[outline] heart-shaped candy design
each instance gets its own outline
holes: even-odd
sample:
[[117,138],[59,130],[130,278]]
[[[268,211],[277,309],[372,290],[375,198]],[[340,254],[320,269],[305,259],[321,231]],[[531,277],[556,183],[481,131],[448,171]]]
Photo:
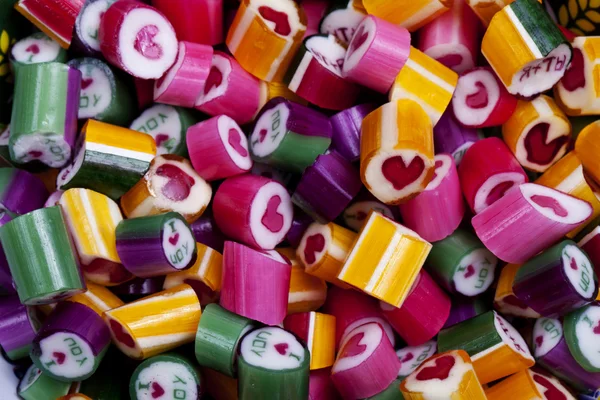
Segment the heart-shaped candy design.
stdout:
[[561,81],[562,85],[566,90],[571,92],[584,87],[586,83],[586,79],[584,69],[584,56],[581,50],[577,48],[573,48],[573,53],[571,62],[564,75]]
[[156,60],[161,58],[163,54],[162,47],[158,44],[154,42],[155,36],[159,34],[159,28],[155,25],[146,25],[139,30],[135,38],[134,45],[135,50],[140,53],[144,57],[152,60]]
[[560,136],[556,138],[548,143],[546,143],[550,126],[548,123],[540,123],[531,128],[524,140],[524,144],[527,154],[527,161],[540,165],[547,165],[551,163],[562,148],[568,144],[569,140],[569,136]]
[[39,54],[40,50],[38,45],[34,43],[35,44],[32,44],[25,49],[26,52],[29,52],[35,55]]
[[259,133],[259,141],[260,143],[264,142],[265,139],[268,133],[268,130],[266,129],[262,129]]
[[475,268],[472,266],[474,265],[468,265],[465,272],[464,277],[466,279],[474,275],[475,273]]
[[160,384],[156,382],[152,382],[152,386],[151,384],[152,390],[151,395],[154,399],[162,397],[165,393],[165,391]]
[[443,56],[436,59],[439,62],[447,67],[452,69],[454,67],[461,65],[463,61],[463,56],[460,54],[447,54]]
[[368,214],[363,211],[358,211],[356,214],[356,218],[358,221],[362,221],[366,219],[368,215]]
[[477,91],[467,96],[465,100],[466,104],[469,108],[478,109],[484,108],[489,104],[488,95],[485,85],[482,82],[478,81],[475,84]]
[[194,178],[187,174],[180,168],[172,164],[163,164],[156,169],[155,175],[168,178],[168,182],[162,187],[162,194],[169,199],[173,201],[182,201],[187,199],[195,182]]
[[600,335],[600,322],[599,320],[597,324],[593,329],[594,334],[596,334]]
[[284,223],[284,219],[283,215],[278,212],[278,208],[282,201],[280,196],[276,195],[269,199],[265,212],[261,219],[261,223],[271,232],[275,233],[279,232],[282,228]]
[[413,359],[414,357],[412,353],[410,352],[406,354],[401,360],[402,363],[407,362]]
[[542,346],[543,342],[544,341],[543,336],[540,335],[535,338],[535,343],[538,348]]
[[395,156],[385,160],[382,166],[382,173],[387,180],[392,184],[395,190],[401,190],[415,181],[421,176],[425,167],[424,161],[421,157],[417,156],[414,157],[408,166],[405,163],[402,156]]
[[304,251],[305,261],[309,264],[313,264],[316,260],[316,254],[324,250],[325,244],[325,237],[321,234],[316,234],[308,237],[306,241],[306,245]]
[[157,134],[155,138],[156,146],[159,147],[166,141],[170,138],[169,137],[167,134],[161,133],[159,134]]
[[368,38],[369,34],[368,32],[365,32],[364,26],[361,25],[359,30],[355,33],[351,42],[350,45],[348,52],[350,54],[354,53],[357,49],[361,48]]
[[565,217],[569,214],[567,210],[555,199],[551,197],[543,195],[534,195],[533,195],[530,200],[542,207],[552,209],[553,213],[560,217]]
[[258,10],[259,14],[266,20],[274,23],[275,25],[274,31],[278,34],[282,36],[288,36],[291,32],[291,28],[288,20],[288,16],[284,12],[280,12],[271,8],[267,6],[261,6]]
[[496,185],[489,193],[486,199],[486,203],[488,206],[492,204],[504,196],[505,193],[514,186],[514,181],[505,181]]
[[573,256],[570,261],[570,268],[573,270],[577,271],[578,269],[578,265],[576,260]]
[[209,93],[211,89],[215,87],[219,87],[222,83],[223,79],[223,75],[221,71],[215,66],[212,66],[208,76],[206,80],[204,90],[204,94],[205,94]]
[[135,342],[133,339],[121,324],[114,320],[110,320],[110,327],[117,341],[118,341],[126,346],[131,348],[135,348]]
[[169,243],[174,246],[178,243],[179,237],[180,236],[179,233],[175,233],[174,235],[168,238]]
[[28,155],[32,158],[38,159],[39,158],[43,155],[43,151],[33,150],[28,152]]
[[61,365],[65,362],[66,356],[64,353],[60,352],[53,352],[52,355],[56,360],[57,364]]
[[422,381],[436,379],[444,380],[447,379],[456,361],[453,356],[448,355],[435,359],[435,365],[421,369],[416,376],[416,379]]
[[240,132],[236,129],[232,127],[229,131],[228,136],[228,142],[233,148],[237,153],[244,157],[248,157],[248,152],[246,148],[242,145],[241,140],[241,136]]
[[432,181],[434,181],[437,177],[438,176],[437,171],[440,168],[444,165],[443,161],[439,160],[436,160],[435,163],[435,167],[433,176],[431,180]]
[[338,356],[338,360],[343,358],[352,357],[359,355],[365,352],[368,346],[360,343],[364,337],[364,333],[360,332],[353,336],[349,339],[341,350]]
[[92,78],[86,79],[87,78],[82,78],[81,81],[81,89],[84,90],[88,88],[93,83],[93,79]]
[[274,347],[277,352],[282,355],[286,355],[289,345],[286,343],[277,343],[279,344],[275,344]]
[[567,400],[566,396],[549,380],[542,376],[538,374],[534,374],[533,378],[535,382],[536,382],[540,385],[546,389],[543,394],[546,400]]

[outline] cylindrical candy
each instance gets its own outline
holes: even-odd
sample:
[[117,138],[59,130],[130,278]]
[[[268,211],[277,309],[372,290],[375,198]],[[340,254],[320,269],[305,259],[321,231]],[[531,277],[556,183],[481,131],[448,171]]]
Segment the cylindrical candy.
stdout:
[[451,154],[458,168],[466,152],[475,142],[479,141],[482,137],[476,129],[465,127],[457,121],[450,107],[442,116],[433,129],[434,135],[435,154],[439,154],[444,153]]
[[71,382],[85,380],[95,372],[110,344],[110,331],[101,316],[92,309],[82,304],[71,302],[62,302],[57,305],[37,334],[33,343],[31,353],[32,360],[42,372],[57,380]]
[[392,205],[387,205],[378,200],[365,188],[363,188],[360,193],[356,196],[350,204],[344,211],[341,217],[347,227],[356,232],[360,231],[367,217],[372,210],[376,211],[388,218],[394,220],[399,220],[400,217],[398,208]]
[[570,143],[571,131],[571,125],[568,119],[552,99],[552,98],[542,95],[531,101],[519,101],[513,115],[502,125],[502,133],[504,140],[520,164],[526,169],[542,173],[564,156]]
[[472,224],[478,237],[489,250],[501,260],[512,263],[522,263],[559,240],[567,233],[590,217],[592,213],[592,207],[587,202],[553,189],[544,187],[537,184],[527,183],[511,190],[503,197],[477,215],[472,220]]
[[69,67],[64,64],[53,62],[49,63],[25,65],[20,68],[16,78],[9,142],[10,157],[15,162],[21,164],[37,160],[52,168],[62,167],[71,160],[77,128],[77,113],[79,101],[81,73],[76,69]]
[[389,93],[389,101],[407,99],[415,101],[422,106],[425,111],[430,118],[433,126],[435,126],[450,103],[458,80],[458,74],[416,48],[411,46],[409,57],[405,64],[396,78]]
[[275,400],[303,400],[308,398],[308,389],[310,356],[308,350],[290,333],[278,327],[265,327],[251,332],[243,339],[240,346],[237,364],[239,373],[238,394],[240,400],[248,400],[269,398]]
[[102,53],[109,62],[135,77],[145,79],[159,79],[175,62],[178,50],[177,39],[173,26],[165,16],[154,8],[134,0],[127,0],[114,2],[102,16],[98,35]]
[[368,13],[388,21],[392,23],[406,28],[412,32],[440,16],[451,8],[452,2],[448,2],[440,0],[416,0],[408,6],[400,2],[392,2],[385,0],[363,0],[363,5]]
[[513,187],[528,181],[528,178],[517,160],[500,138],[491,137],[477,142],[466,151],[458,171],[463,193],[472,211],[476,214],[481,212],[504,196],[508,190]]
[[578,248],[573,241],[565,240],[532,258],[519,268],[514,279],[513,288],[514,294],[525,304],[543,316],[547,317],[562,316],[583,306],[596,299],[598,292],[598,282],[591,263],[586,254]]
[[27,370],[25,374],[19,383],[17,390],[18,395],[23,399],[28,400],[55,400],[62,396],[67,395],[71,386],[71,382],[64,382],[56,380],[45,374],[35,365],[31,365]]
[[380,200],[387,204],[396,204],[414,197],[424,190],[432,179],[434,173],[433,134],[432,125],[427,115],[421,106],[412,100],[398,100],[386,104],[369,114],[363,121],[361,137],[361,155],[360,166],[361,178],[366,187]]
[[36,317],[35,310],[31,307],[22,305],[16,295],[0,297],[0,346],[2,350],[2,355],[9,359],[14,361],[28,357],[31,347],[33,341],[40,324]]
[[359,326],[350,332],[341,343],[339,352],[331,371],[331,379],[343,398],[352,399],[364,398],[375,395],[388,387],[390,383],[396,379],[401,363],[397,357],[391,344],[383,328],[380,324],[373,322]]
[[176,353],[168,353],[152,357],[142,362],[132,374],[129,385],[130,398],[133,400],[158,399],[162,398],[167,399],[175,399],[198,400],[202,397],[203,387],[201,376],[197,366],[190,360]]
[[8,4],[18,3],[15,6],[16,10],[42,31],[55,40],[64,48],[68,48],[71,44],[76,18],[80,12],[84,4],[85,0],[55,0],[51,1],[43,0],[20,0],[12,1]]
[[484,295],[476,297],[467,297],[457,296],[453,298],[449,316],[444,325],[444,328],[450,327],[457,324],[482,314],[492,309],[490,308],[488,301],[490,296]]
[[436,399],[486,400],[486,395],[478,379],[471,359],[467,353],[460,349],[445,352],[434,356],[426,361],[408,376],[399,386],[405,400]]
[[185,157],[188,153],[186,145],[186,135],[188,128],[196,123],[197,119],[190,110],[179,107],[175,107],[161,104],[156,104],[145,110],[138,118],[132,122],[129,128],[140,132],[147,133],[155,139],[157,150],[156,155],[173,154]]
[[302,173],[304,169],[313,164],[318,155],[325,153],[331,143],[332,131],[331,124],[328,118],[320,112],[279,97],[268,102],[262,109],[257,117],[253,131],[249,139],[252,156],[255,161],[265,163],[291,172]]
[[283,323],[285,329],[294,334],[306,343],[310,356],[310,369],[315,370],[332,366],[335,359],[335,330],[336,324],[334,316],[317,312],[307,312],[294,314],[287,316]]
[[395,352],[402,364],[398,372],[398,379],[404,380],[409,375],[425,361],[434,355],[437,351],[437,342],[433,340],[425,343],[419,346],[411,346],[403,347]]
[[315,276],[307,274],[304,267],[296,258],[295,249],[291,248],[280,248],[275,250],[284,257],[290,260],[292,267],[290,281],[290,288],[288,296],[288,307],[287,314],[309,312],[318,310],[324,304],[327,294],[327,285],[325,281]]
[[228,33],[226,40],[227,47],[244,69],[261,80],[270,81],[281,81],[301,43],[302,38],[306,29],[306,16],[301,8],[292,0],[263,1],[259,0],[242,0]]
[[76,302],[87,306],[101,316],[107,311],[124,305],[124,302],[120,299],[108,289],[106,287],[90,282],[86,282],[87,289],[84,293],[77,294],[65,300],[67,301]]
[[186,138],[187,147],[192,165],[201,177],[208,181],[219,180],[248,172],[252,167],[253,163],[250,157],[247,138],[235,120],[226,115],[220,115],[199,123],[189,128]]
[[483,2],[480,0],[466,0],[468,5],[470,6],[473,11],[479,18],[485,27],[487,28],[494,15],[503,8],[515,0],[490,0]]
[[455,118],[464,126],[475,128],[492,127],[505,123],[513,114],[517,105],[517,98],[510,94],[490,66],[475,68],[465,71],[460,75],[452,101],[452,108]]
[[215,219],[222,232],[229,237],[253,247],[270,250],[283,241],[291,226],[293,214],[291,199],[285,187],[270,179],[246,174],[227,179],[217,190],[213,204],[213,210]]
[[251,122],[266,101],[266,85],[241,67],[235,58],[223,52],[215,51],[213,55],[209,74],[203,88],[198,95],[195,106],[199,110],[211,116],[226,114],[240,124],[245,124]]
[[117,0],[86,0],[83,5],[76,19],[75,24],[74,36],[71,45],[71,49],[78,53],[88,56],[101,56],[100,44],[98,36],[101,18],[108,8],[108,7]]
[[14,219],[0,228],[0,237],[20,299],[23,304],[33,305],[38,304],[49,304],[84,291],[85,287],[74,246],[71,240],[60,205],[37,210]]
[[163,214],[122,220],[116,227],[116,249],[123,265],[129,272],[138,277],[147,278],[157,276],[188,269],[195,263],[197,255],[196,244],[191,228],[180,214],[173,212]]
[[432,242],[442,240],[456,230],[462,221],[465,211],[465,207],[456,166],[453,157],[447,154],[439,154],[434,157],[435,166],[434,176],[423,192],[414,198],[400,205],[399,209],[404,225],[416,232],[426,240]]
[[555,378],[545,374],[540,373],[531,369],[518,372],[495,385],[485,391],[488,400],[503,400],[508,398],[551,399],[575,400],[575,397],[571,394],[570,390],[565,387]]
[[410,53],[411,35],[406,29],[374,16],[367,16],[358,27],[349,45],[343,64],[343,73],[344,77],[383,94],[387,94],[396,77],[407,61]]
[[45,202],[48,197],[48,192],[43,183],[38,177],[26,171],[14,168],[0,168],[0,205],[6,215],[2,216],[1,221],[5,223],[4,219],[13,214],[25,214],[43,207]]
[[534,361],[525,341],[518,331],[502,317],[493,310],[441,331],[438,337],[438,349],[440,353],[450,350],[465,350],[470,356],[478,378],[481,383],[485,384],[528,368],[534,365]]
[[66,220],[81,263],[84,274],[88,280],[106,286],[117,285],[134,277],[122,266],[115,244],[115,230],[117,226],[123,219],[118,204],[106,196],[88,189],[69,189],[63,193],[59,202]]
[[220,230],[217,225],[213,215],[212,210],[208,209],[202,216],[191,224],[192,229],[197,243],[201,243],[221,253],[223,252],[224,241],[226,240],[225,236]]
[[13,70],[17,70],[21,66],[29,64],[34,64],[52,62],[57,62],[62,63],[67,61],[67,53],[58,43],[50,38],[42,32],[38,32],[20,40],[11,47],[10,54],[10,62]]
[[162,353],[187,343],[193,342],[201,314],[200,304],[194,290],[189,286],[184,284],[155,294],[106,312],[104,318],[110,329],[114,344],[124,353],[133,359],[145,359],[157,354]]
[[349,161],[354,162],[359,160],[360,156],[360,138],[362,122],[365,117],[377,107],[372,103],[367,103],[354,106],[338,113],[330,117],[333,135],[332,136],[331,150],[334,150]]
[[402,305],[417,277],[431,249],[431,244],[409,229],[373,211],[369,216],[353,245],[338,276],[340,280],[357,288],[370,295],[398,308]]
[[521,300],[516,296],[513,290],[513,285],[517,272],[522,265],[517,264],[507,264],[502,269],[497,282],[497,286],[494,299],[494,308],[504,315],[511,315],[523,318],[541,318],[540,314],[529,307]]
[[594,122],[585,127],[579,134],[575,142],[575,153],[585,171],[592,179],[596,184],[600,184],[600,167],[595,156],[597,150],[600,149],[600,123]]
[[600,331],[600,304],[593,303],[567,314],[564,319],[564,335],[566,343],[572,355],[579,364],[588,372],[600,373],[600,342],[596,339]]
[[163,76],[155,81],[154,90],[154,100],[155,102],[190,108],[194,106],[199,93],[203,90],[210,71],[213,53],[212,47],[206,45],[182,41],[179,44],[177,59],[171,68],[165,72]]
[[208,45],[216,45],[223,42],[223,0],[151,0],[152,5],[164,13],[173,24],[179,40]]
[[506,87],[509,93],[524,98],[530,98],[551,88],[563,77],[567,67],[571,61],[572,51],[570,44],[544,9],[542,5],[535,0],[516,0],[496,13],[492,19],[482,41],[481,48],[482,53]]
[[139,182],[121,197],[121,206],[127,218],[134,218],[159,214],[171,211],[177,212],[183,216],[188,223],[193,222],[201,216],[208,204],[212,195],[212,187],[200,177],[193,169],[189,161],[180,156],[168,154],[155,157],[150,164],[149,169]]
[[339,395],[330,378],[331,368],[325,368],[323,369],[310,371],[309,384],[309,389],[308,400],[339,400]]
[[87,188],[106,195],[115,200],[120,197],[137,183],[148,169],[150,163],[156,154],[156,146],[153,138],[149,135],[97,121],[90,119],[85,124],[80,135],[77,150],[70,165],[68,165],[59,172],[56,183],[58,188],[64,190],[71,188]]
[[78,119],[87,119],[92,118],[100,121],[117,125],[124,125],[130,122],[133,116],[134,108],[134,103],[128,88],[114,73],[110,67],[102,61],[94,58],[80,58],[69,61],[68,65],[79,70],[82,74],[81,79],[81,91],[79,101]]

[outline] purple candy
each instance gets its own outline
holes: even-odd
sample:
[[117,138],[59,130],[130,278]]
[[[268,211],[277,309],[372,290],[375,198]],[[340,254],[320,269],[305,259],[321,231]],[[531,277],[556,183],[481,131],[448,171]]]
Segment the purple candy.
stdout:
[[26,171],[13,168],[0,168],[0,202],[2,207],[15,214],[25,214],[43,207],[46,200],[49,194],[43,182],[37,177]]
[[291,247],[296,248],[298,247],[306,230],[310,224],[314,222],[313,218],[308,215],[298,207],[294,206],[294,216],[291,227],[286,236],[287,241]]
[[474,297],[454,296],[452,299],[452,303],[449,316],[443,328],[444,329],[484,313],[490,310],[486,302],[482,297]]
[[363,119],[376,108],[375,104],[370,103],[359,105],[352,107],[330,117],[333,132],[331,149],[335,150],[343,157],[352,162],[359,160],[360,156],[360,134]]
[[196,242],[201,243],[223,254],[224,243],[226,239],[224,235],[218,227],[211,212],[205,211],[201,217],[190,225],[195,238]]
[[472,144],[481,139],[481,137],[476,129],[464,127],[457,122],[450,107],[442,116],[433,129],[435,150],[436,154],[446,153],[452,155],[457,166],[459,165],[465,152]]
[[32,317],[30,308],[21,304],[17,295],[13,295],[0,298],[0,345],[5,351],[9,359],[14,360],[20,359],[28,356],[32,341],[34,340],[35,335],[34,324],[38,323]]

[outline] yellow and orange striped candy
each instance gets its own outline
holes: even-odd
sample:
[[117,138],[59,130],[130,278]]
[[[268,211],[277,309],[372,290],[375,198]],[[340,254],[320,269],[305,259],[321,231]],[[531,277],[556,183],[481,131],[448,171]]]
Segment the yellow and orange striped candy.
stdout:
[[418,275],[431,249],[432,245],[423,239],[416,233],[376,212],[372,211],[369,215],[355,242],[337,278],[359,289],[366,293],[398,308],[402,305]]
[[288,305],[287,314],[315,311],[323,305],[326,299],[327,293],[327,286],[325,282],[317,277],[306,273],[303,266],[296,257],[295,250],[291,248],[279,248],[275,250],[283,256],[290,260],[292,267],[291,271],[290,286],[288,298]]
[[600,153],[600,122],[593,122],[584,128],[579,134],[575,142],[575,154],[582,164],[586,174],[588,174],[596,184],[600,184],[600,164],[598,161],[598,156]]
[[201,314],[201,307],[195,291],[188,285],[182,284],[109,311],[105,312],[104,317],[109,326],[114,343],[122,352],[134,359],[144,359],[194,341]]
[[422,52],[416,48],[411,46],[409,58],[404,66],[396,78],[389,94],[389,101],[404,99],[409,99],[418,103],[425,111],[430,116],[432,124],[435,126],[448,106],[451,100],[458,81],[458,74],[431,57]]
[[446,399],[453,400],[486,400],[485,394],[476,374],[469,355],[464,350],[452,350],[432,357],[425,361],[400,384],[400,390],[406,400]]
[[335,316],[316,312],[305,312],[307,313],[294,314],[287,317],[284,321],[284,325],[285,329],[293,333],[299,337],[305,342],[310,353],[310,369],[315,370],[332,366],[335,360],[335,354],[336,320]]
[[576,236],[582,229],[600,215],[600,197],[589,185],[584,176],[582,163],[575,152],[569,152],[564,157],[551,167],[533,183],[549,187],[571,195],[577,198],[589,202],[593,209],[593,214],[585,221],[566,235],[567,237],[572,238]]
[[382,106],[368,115],[362,122],[360,161],[360,172],[362,181],[375,197],[387,204],[398,204],[414,197],[426,188],[434,174],[434,161],[433,128],[428,116],[420,105],[416,102],[404,99],[390,102]]
[[101,316],[105,312],[124,305],[124,302],[112,292],[105,287],[88,281],[86,281],[87,290],[83,293],[77,294],[67,299],[67,301],[77,302],[88,306]]
[[228,33],[226,40],[227,46],[235,58],[245,70],[262,80],[281,82],[302,41],[306,28],[307,20],[304,11],[292,0],[242,0]]
[[200,299],[201,304],[207,304],[216,300],[216,293],[221,290],[221,277],[223,257],[219,252],[201,243],[196,243],[197,251],[197,260],[191,268],[181,271],[169,274],[166,277],[163,286],[164,289],[169,289],[174,287],[183,283],[190,285],[195,289]]
[[364,7],[369,14],[373,15],[405,28],[412,32],[423,26],[449,10],[452,5],[452,0],[421,0],[401,1],[379,0],[363,0]]
[[503,314],[507,314],[527,318],[540,318],[541,316],[516,297],[512,288],[517,272],[521,265],[517,264],[507,264],[502,269],[499,277],[494,299],[494,307]]
[[[549,375],[540,373],[531,369],[527,369],[514,374],[485,390],[486,395],[488,400],[523,399],[572,399],[574,398],[561,382]],[[546,393],[549,392],[556,393],[554,397],[548,397]],[[563,396],[558,396],[558,391]]]
[[304,267],[307,273],[334,284],[343,288],[351,287],[338,279],[338,275],[357,235],[353,232],[332,222],[324,225],[314,221],[306,230],[301,240],[296,252],[298,259]]

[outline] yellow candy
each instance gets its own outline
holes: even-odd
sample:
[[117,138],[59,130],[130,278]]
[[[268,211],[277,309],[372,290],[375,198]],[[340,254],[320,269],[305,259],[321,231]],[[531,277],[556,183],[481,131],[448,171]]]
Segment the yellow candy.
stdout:
[[503,314],[508,314],[528,318],[540,318],[541,316],[536,312],[522,303],[515,295],[512,288],[517,272],[521,265],[517,264],[507,264],[502,269],[499,277],[494,299],[494,307]]
[[87,281],[86,283],[87,291],[73,296],[66,300],[69,301],[77,302],[88,306],[101,316],[105,312],[124,305],[125,303],[113,293],[103,286]]
[[452,0],[413,0],[409,1],[387,0],[363,0],[363,4],[368,14],[370,14],[406,28],[411,32],[416,30],[433,20],[447,11],[452,7]]
[[585,127],[579,134],[575,142],[575,153],[583,165],[586,173],[598,184],[600,183],[600,164],[598,161],[598,154],[600,154],[600,123],[594,122]]
[[[551,390],[561,392],[564,399],[569,399],[573,398],[571,394],[556,378],[527,369],[510,376],[502,381],[485,390],[486,395],[488,400],[499,400],[512,399],[516,400],[525,399],[547,399],[546,393]],[[552,398],[560,398],[556,396]]]

